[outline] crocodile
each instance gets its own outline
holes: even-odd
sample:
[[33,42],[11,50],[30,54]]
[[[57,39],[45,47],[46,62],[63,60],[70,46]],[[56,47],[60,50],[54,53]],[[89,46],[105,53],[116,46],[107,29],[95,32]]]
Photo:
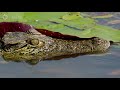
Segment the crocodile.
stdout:
[[[80,55],[88,54],[101,53],[105,52],[108,50],[109,50],[111,43],[113,44],[113,42],[111,41],[106,40],[102,38],[97,37],[85,38],[81,38],[74,36],[64,35],[60,33],[56,32],[47,31],[48,30],[42,30],[41,28],[41,31],[36,29],[33,27],[32,27],[26,32],[15,31],[11,32],[12,31],[7,31],[1,39],[1,44],[2,42],[1,49],[1,56],[6,60],[10,60],[18,62],[21,61],[25,61],[28,63],[36,64],[37,63],[41,60],[44,60],[53,59],[56,57]],[[45,33],[46,32],[48,33],[46,34]],[[47,35],[48,34],[49,32],[49,35]]]
[[17,60],[30,60],[37,59],[42,60],[51,58],[57,56],[65,55],[80,54],[95,53],[99,52],[103,52],[107,50],[110,46],[110,42],[101,38],[97,37],[87,38],[83,38],[76,40],[69,40],[54,38],[44,35],[38,32],[34,29],[31,29],[32,33],[18,32],[7,32],[2,39],[3,43],[4,43],[2,52],[1,52],[3,57],[8,59]]

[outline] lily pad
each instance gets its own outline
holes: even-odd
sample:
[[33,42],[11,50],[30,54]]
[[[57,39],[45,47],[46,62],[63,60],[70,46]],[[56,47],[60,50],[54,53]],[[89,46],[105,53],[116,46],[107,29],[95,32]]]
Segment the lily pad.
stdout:
[[24,17],[24,12],[0,12],[0,22],[13,22],[17,21],[22,22],[27,20],[24,20],[23,15]]
[[81,18],[83,18],[83,16],[79,13],[81,12],[70,12],[65,15],[61,17],[63,18],[61,19],[66,20],[73,20]]
[[[120,42],[120,30],[112,28],[112,27],[107,26],[103,25],[99,25],[96,20],[97,19],[94,19],[88,15],[81,12],[72,12],[74,13],[68,12],[1,12],[0,15],[0,22],[20,22],[32,25],[36,28],[41,28],[53,31],[62,33],[63,34],[67,34],[82,37],[92,37],[94,36],[103,38],[109,40],[117,42]],[[99,17],[98,15],[98,18],[108,18],[108,16]]]

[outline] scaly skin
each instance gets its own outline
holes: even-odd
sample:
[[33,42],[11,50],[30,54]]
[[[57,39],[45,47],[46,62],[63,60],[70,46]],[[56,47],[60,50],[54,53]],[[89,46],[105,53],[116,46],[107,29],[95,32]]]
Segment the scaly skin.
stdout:
[[[4,43],[4,48],[1,53],[4,59],[7,59],[15,61],[19,61],[26,60],[24,61],[35,60],[42,60],[49,59],[56,56],[66,55],[79,54],[88,54],[100,52],[105,52],[110,46],[110,42],[101,38],[95,37],[90,38],[86,38],[79,40],[66,40],[54,38],[47,36],[43,35],[40,33],[34,30],[31,30],[32,33],[30,34],[22,32],[10,32],[6,33],[2,39],[2,40]],[[8,44],[8,48],[7,46]]]

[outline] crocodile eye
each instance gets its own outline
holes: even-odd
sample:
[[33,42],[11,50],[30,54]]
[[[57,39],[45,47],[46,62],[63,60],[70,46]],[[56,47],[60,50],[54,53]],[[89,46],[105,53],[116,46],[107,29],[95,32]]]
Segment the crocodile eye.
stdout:
[[38,46],[40,47],[44,45],[44,42],[40,41],[39,42]]
[[29,44],[40,47],[44,45],[44,42],[39,40],[40,39],[31,39],[29,42]]
[[37,39],[32,39],[30,42],[30,44],[34,45],[38,45],[39,44],[39,40]]

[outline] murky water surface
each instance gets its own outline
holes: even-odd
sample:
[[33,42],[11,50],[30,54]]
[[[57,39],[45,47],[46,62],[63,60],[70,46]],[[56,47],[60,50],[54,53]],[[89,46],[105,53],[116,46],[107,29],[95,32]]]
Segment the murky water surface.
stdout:
[[[56,60],[44,61],[39,62],[38,64],[33,66],[28,64],[24,62],[18,62],[20,63],[14,62],[6,62],[1,56],[0,61],[0,78],[4,78],[2,77],[9,78],[37,78],[35,77],[42,78],[92,78],[90,77],[95,78],[120,78],[120,47],[118,47],[112,46],[108,52],[104,54],[90,55],[80,56],[73,58],[68,58],[60,60]],[[106,23],[110,20],[119,20],[120,18],[120,14],[118,13],[109,12],[115,15],[116,16],[108,19],[97,19],[100,21],[97,23],[103,24],[119,29],[120,27],[119,23],[113,25],[108,23]],[[97,12],[95,13],[89,13],[87,14],[95,15],[104,14],[108,14],[108,12],[102,13],[97,13]]]

